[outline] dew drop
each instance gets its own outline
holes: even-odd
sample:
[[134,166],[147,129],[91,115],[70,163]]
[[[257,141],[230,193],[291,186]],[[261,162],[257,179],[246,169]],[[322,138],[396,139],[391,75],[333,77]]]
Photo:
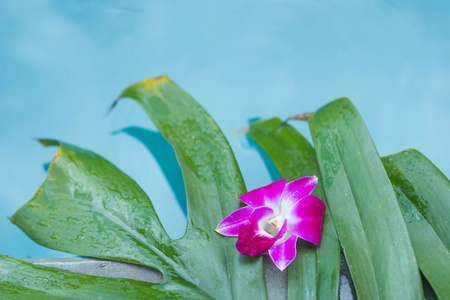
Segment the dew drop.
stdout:
[[50,222],[48,220],[42,219],[40,220],[39,220],[37,224],[43,227],[48,227],[50,226]]

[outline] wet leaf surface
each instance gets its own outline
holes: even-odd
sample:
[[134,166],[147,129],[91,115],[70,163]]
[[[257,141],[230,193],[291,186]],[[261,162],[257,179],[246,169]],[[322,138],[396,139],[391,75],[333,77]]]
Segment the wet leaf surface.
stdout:
[[[160,78],[145,80],[129,87],[119,98],[133,98],[143,107],[158,128],[161,134],[173,147],[182,170],[187,194],[187,231],[180,240],[173,240],[167,235],[158,218],[150,200],[135,182],[106,160],[94,153],[69,144],[51,140],[40,140],[43,145],[58,145],[59,149],[49,168],[47,179],[32,199],[14,214],[12,221],[34,240],[47,247],[76,254],[140,264],[156,268],[163,273],[164,278],[161,284],[153,285],[147,295],[170,298],[176,293],[181,294],[188,298],[210,297],[220,299],[232,299],[267,298],[261,257],[252,258],[240,255],[235,248],[235,238],[224,238],[213,230],[226,215],[239,208],[239,196],[246,192],[242,177],[230,147],[217,125],[204,109],[165,75]],[[45,291],[45,286],[37,285],[36,291]],[[36,274],[41,273],[43,269],[36,269]]]
[[310,127],[323,180],[325,192],[331,213],[354,283],[359,298],[370,299],[423,299],[422,285],[411,242],[394,192],[369,133],[357,110],[347,98],[341,98],[330,103],[318,110],[309,120]]
[[446,299],[450,294],[450,255],[449,251],[450,231],[449,223],[450,215],[450,182],[434,164],[416,150],[412,149],[381,158],[396,193],[398,201],[408,229],[418,264],[422,272],[440,299]]
[[[288,299],[338,299],[340,259],[340,246],[330,213],[327,208],[324,223],[321,245],[317,247],[308,242],[299,239],[297,243],[297,256],[288,269]],[[282,120],[275,118],[263,121],[251,122],[248,136],[258,143],[258,144],[270,158],[278,170],[281,176],[289,181],[305,176],[311,176],[315,175],[319,177],[319,182],[312,193],[326,202],[325,195],[314,149],[311,145],[302,135],[289,125],[281,127]]]

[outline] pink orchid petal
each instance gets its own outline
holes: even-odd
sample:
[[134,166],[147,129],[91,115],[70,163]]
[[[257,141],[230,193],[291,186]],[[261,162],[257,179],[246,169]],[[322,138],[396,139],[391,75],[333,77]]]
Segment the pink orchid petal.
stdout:
[[291,233],[291,236],[285,241],[281,243],[278,243],[272,246],[269,250],[269,254],[276,266],[282,271],[295,259],[296,253],[296,248],[297,236]]
[[249,222],[240,226],[238,239],[236,243],[236,247],[239,253],[252,256],[260,255],[273,246],[275,242],[285,234],[287,230],[287,222],[286,220],[277,235],[274,237],[259,227],[259,222],[274,215],[273,214],[273,210],[267,207],[259,207],[253,211],[249,219]]
[[255,208],[263,206],[274,208],[278,207],[280,202],[281,196],[286,184],[286,179],[281,179],[268,185],[251,191],[241,196],[239,199],[248,205]]
[[298,201],[287,216],[286,218],[289,225],[289,230],[299,237],[308,241],[316,245],[319,245],[321,240],[323,223],[326,207],[322,200],[313,195],[309,195]]
[[318,179],[315,175],[310,177],[303,177],[287,184],[283,192],[281,197],[282,201],[281,206],[281,214],[286,213],[301,199],[311,194],[317,183]]
[[243,224],[247,222],[250,216],[253,211],[253,207],[247,206],[242,208],[241,208],[232,213],[223,220],[217,227],[215,231],[223,235],[228,236],[238,236],[239,232],[239,227]]

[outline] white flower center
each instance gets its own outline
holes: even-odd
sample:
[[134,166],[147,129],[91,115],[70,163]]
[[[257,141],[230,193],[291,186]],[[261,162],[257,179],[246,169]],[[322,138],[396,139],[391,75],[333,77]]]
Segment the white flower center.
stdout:
[[284,218],[281,216],[275,216],[275,217],[267,219],[267,222],[264,227],[263,230],[270,234],[270,235],[274,237],[278,234],[284,223]]

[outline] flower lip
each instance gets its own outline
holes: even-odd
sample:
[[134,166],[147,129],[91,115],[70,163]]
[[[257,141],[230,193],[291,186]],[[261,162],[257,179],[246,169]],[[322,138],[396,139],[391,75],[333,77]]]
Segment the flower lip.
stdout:
[[271,248],[275,243],[278,240],[284,236],[287,230],[287,221],[285,220],[280,230],[275,234],[265,230],[260,227],[260,223],[265,221],[269,215],[273,215],[273,210],[266,207],[256,208],[250,217],[249,222],[242,225],[239,230],[239,235],[236,244],[236,248],[241,254],[253,256],[260,255]]

